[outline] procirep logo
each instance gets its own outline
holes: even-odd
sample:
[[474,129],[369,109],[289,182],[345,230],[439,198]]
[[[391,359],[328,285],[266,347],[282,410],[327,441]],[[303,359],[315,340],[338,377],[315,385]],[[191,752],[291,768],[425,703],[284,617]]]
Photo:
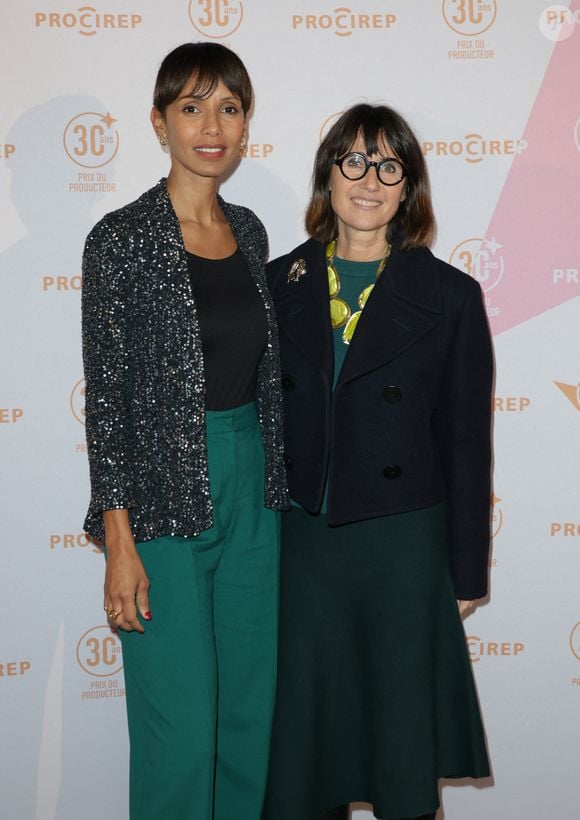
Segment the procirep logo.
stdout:
[[502,156],[520,154],[527,148],[527,141],[519,138],[515,139],[488,139],[478,133],[470,133],[461,138],[448,140],[444,139],[422,141],[422,151],[425,156],[448,157],[459,157],[471,164],[479,164],[487,157]]
[[89,37],[95,35],[102,30],[132,30],[142,23],[142,18],[140,14],[118,13],[103,13],[91,6],[82,6],[77,11],[65,12],[48,12],[44,11],[35,13],[35,27],[42,28],[76,30],[80,35]]
[[570,402],[574,406],[576,410],[580,410],[580,382],[577,384],[570,384],[557,381],[554,381],[554,383]]
[[389,13],[368,13],[354,12],[348,7],[339,7],[330,12],[321,14],[317,13],[293,14],[291,22],[293,30],[320,31],[332,31],[335,35],[343,37],[351,36],[355,30],[371,30],[375,29],[389,30],[395,25],[397,18],[395,14]]
[[526,645],[522,642],[514,641],[486,641],[477,636],[468,636],[467,641],[468,652],[472,662],[476,662],[485,657],[516,657],[524,651]]

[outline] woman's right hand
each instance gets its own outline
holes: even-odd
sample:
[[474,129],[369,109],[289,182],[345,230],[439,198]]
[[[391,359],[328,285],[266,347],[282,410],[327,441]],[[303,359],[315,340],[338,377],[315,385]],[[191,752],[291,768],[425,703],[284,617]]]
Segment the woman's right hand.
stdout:
[[[130,528],[127,510],[112,510],[104,512],[105,532],[105,541],[107,552],[107,559],[104,590],[104,607],[108,614],[111,625],[127,631],[137,631],[141,633],[145,631],[137,616],[137,609],[145,620],[151,620],[149,600],[149,591],[150,583],[142,562],[138,554]],[[110,617],[111,612],[119,613],[115,618]]]

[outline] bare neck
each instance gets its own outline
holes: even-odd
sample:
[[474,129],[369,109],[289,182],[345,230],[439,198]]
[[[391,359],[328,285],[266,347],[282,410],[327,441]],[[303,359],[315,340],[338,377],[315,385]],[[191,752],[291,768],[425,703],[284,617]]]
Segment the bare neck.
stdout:
[[208,227],[216,221],[223,221],[223,217],[219,208],[217,201],[218,179],[210,177],[205,178],[195,177],[190,177],[177,173],[172,169],[167,178],[167,190],[173,207],[180,222],[195,222],[201,226]]
[[351,261],[372,261],[380,259],[384,256],[388,246],[388,242],[385,235],[385,226],[375,231],[356,231],[349,229],[347,226],[341,227],[337,241],[336,256]]

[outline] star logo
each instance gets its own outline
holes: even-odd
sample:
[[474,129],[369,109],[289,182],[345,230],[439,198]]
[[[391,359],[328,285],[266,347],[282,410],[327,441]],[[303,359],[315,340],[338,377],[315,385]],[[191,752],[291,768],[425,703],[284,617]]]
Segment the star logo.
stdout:
[[107,114],[101,117],[101,121],[106,124],[107,128],[110,128],[112,124],[118,120],[111,115],[108,111]]
[[572,385],[555,381],[554,383],[568,399],[578,411],[580,409],[580,383],[576,385]]
[[493,257],[499,249],[503,247],[503,245],[497,242],[495,238],[490,239],[492,240],[485,240],[485,245],[487,249],[491,251]]

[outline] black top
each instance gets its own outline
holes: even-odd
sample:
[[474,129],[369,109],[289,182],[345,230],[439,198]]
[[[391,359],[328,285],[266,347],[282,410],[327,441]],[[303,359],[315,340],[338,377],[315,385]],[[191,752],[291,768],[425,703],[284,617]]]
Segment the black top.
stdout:
[[224,259],[206,259],[187,252],[188,266],[201,334],[206,388],[206,410],[226,410],[255,400],[258,365],[264,351],[267,339],[267,325],[263,301],[253,280],[241,252],[238,248],[233,255]]

